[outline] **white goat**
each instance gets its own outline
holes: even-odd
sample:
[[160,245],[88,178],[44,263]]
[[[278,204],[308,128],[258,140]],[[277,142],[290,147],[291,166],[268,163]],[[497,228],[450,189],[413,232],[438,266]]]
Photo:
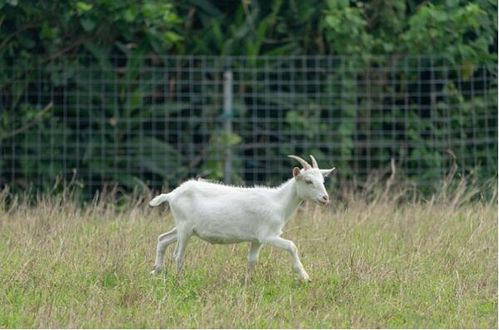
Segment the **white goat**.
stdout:
[[152,274],[159,274],[163,269],[165,248],[169,245],[178,242],[174,254],[178,273],[181,274],[186,246],[190,237],[194,235],[208,242],[222,244],[250,241],[251,245],[248,257],[248,278],[252,274],[261,248],[263,244],[268,244],[288,251],[293,259],[293,268],[301,280],[309,282],[309,276],[302,266],[296,246],[292,241],[281,238],[282,230],[301,202],[305,200],[309,200],[324,205],[329,203],[329,197],[324,186],[324,178],[336,169],[319,169],[315,158],[311,156],[312,166],[300,157],[291,155],[290,157],[300,162],[303,167],[301,170],[296,167],[292,169],[293,178],[276,188],[262,187],[243,188],[195,180],[186,181],[170,193],[158,195],[149,202],[150,206],[157,206],[164,202],[168,201],[175,223],[176,227],[158,237],[156,260]]

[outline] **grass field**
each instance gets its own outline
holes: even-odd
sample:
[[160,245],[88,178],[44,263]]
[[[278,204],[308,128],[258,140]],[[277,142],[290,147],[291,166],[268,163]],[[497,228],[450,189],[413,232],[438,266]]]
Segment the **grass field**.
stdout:
[[32,207],[20,202],[2,205],[0,212],[0,327],[98,327],[102,328],[127,327],[240,327],[347,328],[354,327],[497,328],[497,195],[489,201],[469,201],[465,193],[441,194],[427,201],[401,202],[394,196],[344,195],[341,202],[324,209],[312,205],[304,206],[287,226],[284,237],[294,240],[302,257],[302,262],[312,279],[312,283],[302,284],[294,278],[289,257],[285,252],[264,246],[253,280],[247,284],[243,282],[248,244],[219,246],[193,239],[187,249],[184,278],[177,278],[171,258],[172,248],[167,249],[167,274],[156,277],[148,275],[153,263],[157,236],[172,227],[172,219],[165,208],[150,209],[141,201],[132,200],[119,210],[113,203],[99,202],[82,208],[61,198],[42,199]]

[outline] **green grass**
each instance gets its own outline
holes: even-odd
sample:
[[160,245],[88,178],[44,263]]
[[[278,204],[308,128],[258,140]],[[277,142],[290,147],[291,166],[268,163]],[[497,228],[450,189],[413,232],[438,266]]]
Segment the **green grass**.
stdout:
[[275,248],[264,247],[253,279],[248,285],[243,283],[248,245],[210,245],[194,238],[188,246],[184,278],[177,278],[171,258],[172,248],[167,249],[167,274],[156,277],[148,275],[153,263],[157,236],[172,226],[171,216],[163,209],[151,209],[141,204],[118,211],[105,203],[79,208],[72,203],[47,199],[29,207],[21,203],[2,207],[0,213],[0,328],[58,327],[113,328],[201,327],[288,328],[373,328],[377,327],[400,328],[497,328],[497,209],[496,198],[491,202],[457,202],[452,197],[424,202],[391,203],[389,198],[367,202],[362,197],[353,197],[348,202],[328,209],[319,209],[312,205],[304,207],[288,225],[283,236],[295,241],[312,282],[304,285],[294,278],[288,254]]

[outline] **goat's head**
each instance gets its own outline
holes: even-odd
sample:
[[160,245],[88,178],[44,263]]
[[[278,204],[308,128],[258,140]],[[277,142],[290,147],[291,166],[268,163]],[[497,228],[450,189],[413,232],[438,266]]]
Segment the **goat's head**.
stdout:
[[304,200],[310,200],[324,205],[329,203],[329,196],[324,186],[324,178],[334,172],[336,168],[328,169],[319,169],[317,162],[311,154],[312,165],[301,158],[293,155],[287,156],[294,159],[301,163],[303,168],[294,167],[292,172],[296,182],[296,189],[299,197]]

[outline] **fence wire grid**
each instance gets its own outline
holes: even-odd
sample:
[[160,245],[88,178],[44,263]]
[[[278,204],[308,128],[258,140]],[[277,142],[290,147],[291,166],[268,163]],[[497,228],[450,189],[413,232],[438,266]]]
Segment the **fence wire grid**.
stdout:
[[115,57],[103,60],[78,58],[26,68],[22,72],[2,67],[0,78],[0,126],[0,185],[25,189],[31,187],[51,187],[58,179],[75,180],[90,194],[107,185],[117,184],[129,188],[140,186],[158,189],[164,186],[173,187],[189,177],[201,176],[239,184],[276,184],[289,177],[294,163],[286,155],[315,156],[323,167],[336,166],[339,179],[363,181],[372,171],[389,167],[392,157],[402,173],[424,185],[432,184],[446,173],[454,161],[462,171],[475,171],[483,178],[497,176],[497,63],[452,63],[444,56],[377,56],[363,57],[341,56],[229,57],[198,56]]

